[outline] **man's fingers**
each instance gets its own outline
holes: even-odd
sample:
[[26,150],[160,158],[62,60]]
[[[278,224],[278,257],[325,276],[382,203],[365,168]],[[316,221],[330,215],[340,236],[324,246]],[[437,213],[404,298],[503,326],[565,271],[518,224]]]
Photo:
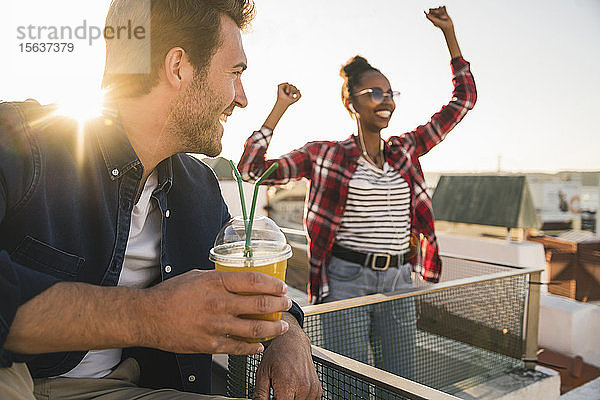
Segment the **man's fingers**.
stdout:
[[266,294],[276,296],[283,296],[287,291],[287,285],[281,280],[259,272],[242,271],[238,272],[220,271],[219,273],[224,287],[228,291],[233,293]]
[[273,394],[275,399],[280,400],[306,399],[306,395],[303,389],[293,382],[287,379],[286,375],[272,375],[273,387]]
[[288,311],[291,308],[292,304],[291,300],[286,296],[253,295],[229,294],[227,298],[224,309],[228,313],[236,316],[250,314],[269,314]]
[[310,394],[309,395],[308,399],[312,399],[317,400],[322,398],[322,389],[320,385],[312,385]]
[[277,391],[274,387],[274,398],[278,400],[288,400],[301,399],[305,399],[306,397],[301,394],[297,393],[294,392],[293,388],[289,387],[286,388],[282,388],[278,390]]
[[[319,393],[320,387],[317,383],[312,381],[313,380],[308,380],[298,384],[296,388],[295,399],[312,400],[319,399],[322,397]],[[307,377],[311,376],[310,372],[307,370]]]
[[259,339],[278,336],[286,332],[289,328],[288,322],[282,321],[269,321],[238,318],[234,318],[226,321],[219,331],[226,332],[231,336],[244,338]]
[[268,400],[270,388],[270,379],[269,374],[265,373],[260,367],[256,374],[255,386],[254,389],[253,400]]
[[260,343],[248,343],[242,340],[230,337],[222,336],[224,337],[219,338],[219,342],[217,345],[217,354],[249,355],[256,354],[264,351],[264,346]]
[[318,380],[317,381],[317,382],[312,384],[311,388],[311,392],[308,398],[310,399],[314,399],[316,400],[321,399],[323,394],[322,387]]

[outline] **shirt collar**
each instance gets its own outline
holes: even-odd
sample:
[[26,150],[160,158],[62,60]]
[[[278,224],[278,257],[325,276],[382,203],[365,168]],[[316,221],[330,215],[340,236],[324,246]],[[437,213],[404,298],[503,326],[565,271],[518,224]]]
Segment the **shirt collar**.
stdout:
[[[116,180],[133,169],[141,178],[143,171],[143,166],[127,137],[118,112],[114,106],[106,105],[102,115],[91,122],[93,131],[95,131],[108,174],[111,180]],[[157,169],[159,182],[157,190],[164,190],[168,192],[172,185],[173,178],[172,157],[169,157],[158,164]]]
[[172,156],[159,163],[157,167],[158,173],[158,179],[159,181],[157,189],[158,191],[163,190],[168,193],[172,185],[173,179]]
[[[350,153],[350,156],[355,159],[358,159],[360,156],[360,151],[356,143],[357,138],[355,140],[356,135],[352,134],[343,142],[344,145]],[[391,148],[390,147],[389,141],[383,140],[384,145],[383,146],[384,156],[387,156],[389,153]]]
[[352,134],[347,139],[342,142],[351,159],[357,160],[360,156],[360,152],[354,138],[355,136],[356,135]]
[[132,169],[136,169],[140,175],[142,172],[142,165],[130,143],[126,135],[117,112],[111,109],[103,111],[103,115],[95,119],[91,122],[92,128],[95,132],[98,139],[99,146],[109,175],[111,180],[117,180]]

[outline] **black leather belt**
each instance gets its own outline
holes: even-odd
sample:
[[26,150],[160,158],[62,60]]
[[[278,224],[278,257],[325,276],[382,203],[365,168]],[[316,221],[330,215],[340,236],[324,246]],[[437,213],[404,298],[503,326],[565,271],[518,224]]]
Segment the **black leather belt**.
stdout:
[[392,255],[384,253],[364,253],[341,246],[335,242],[332,249],[332,255],[336,257],[349,262],[361,264],[362,266],[372,268],[370,269],[384,271],[391,267],[399,267],[408,261],[408,252],[403,254],[396,255]]

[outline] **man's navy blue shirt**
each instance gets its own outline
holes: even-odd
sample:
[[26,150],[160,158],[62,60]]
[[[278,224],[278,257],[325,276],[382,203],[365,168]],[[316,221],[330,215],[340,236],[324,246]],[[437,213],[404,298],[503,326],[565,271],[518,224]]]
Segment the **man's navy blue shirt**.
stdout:
[[[87,123],[82,131],[74,120],[50,115],[53,110],[29,100],[24,103],[0,103],[0,367],[10,366],[12,362],[26,361],[33,377],[57,376],[71,370],[81,361],[86,352],[65,352],[25,356],[5,351],[3,346],[18,307],[59,281],[75,281],[106,286],[116,286],[121,272],[129,233],[131,213],[143,173],[143,167],[129,142],[117,116],[108,114]],[[161,214],[161,246],[160,255],[161,281],[194,269],[214,269],[207,256],[218,232],[230,217],[217,180],[212,170],[202,162],[186,154],[176,154],[157,165],[159,183],[152,195],[157,201]],[[206,394],[210,391],[211,355],[191,355],[175,354],[152,349],[124,349],[124,357],[134,356],[141,365],[141,386],[156,388],[167,387]],[[295,303],[290,311],[302,323],[302,311]]]

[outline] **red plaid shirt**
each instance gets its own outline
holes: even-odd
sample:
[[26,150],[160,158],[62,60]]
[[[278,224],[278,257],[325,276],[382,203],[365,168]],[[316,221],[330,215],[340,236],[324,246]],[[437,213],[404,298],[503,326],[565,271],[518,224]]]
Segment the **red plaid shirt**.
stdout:
[[[310,186],[305,215],[305,223],[309,237],[309,260],[310,266],[309,293],[311,304],[319,303],[328,293],[327,265],[344,210],[348,192],[348,184],[357,167],[357,163],[360,153],[353,136],[343,141],[325,141],[311,142],[277,159],[266,160],[265,155],[273,133],[262,129],[253,133],[246,142],[244,152],[238,166],[244,180],[254,181],[276,160],[280,165],[264,183],[269,184],[284,184],[292,180],[309,179]],[[390,137],[383,148],[386,161],[399,172],[411,188],[411,205],[410,210],[411,232],[421,238],[419,258],[412,266],[427,281],[438,282],[441,274],[441,262],[434,230],[434,221],[431,201],[426,192],[426,185],[418,158],[444,139],[444,138],[474,105],[476,100],[476,88],[468,63],[462,58],[456,58],[451,61],[454,88],[452,100],[433,116],[429,122],[403,135]]]

